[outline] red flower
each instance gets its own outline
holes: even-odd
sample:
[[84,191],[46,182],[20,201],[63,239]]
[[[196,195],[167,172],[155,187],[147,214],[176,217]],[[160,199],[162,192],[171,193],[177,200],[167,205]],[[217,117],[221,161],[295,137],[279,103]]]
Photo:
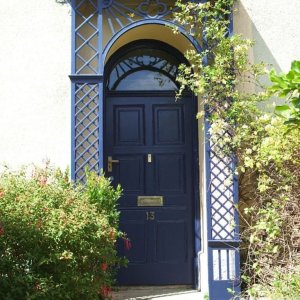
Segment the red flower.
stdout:
[[4,195],[5,194],[4,191],[0,191],[0,197],[1,199]]
[[108,266],[108,264],[106,263],[102,263],[101,265],[101,269],[105,272],[107,270]]
[[104,298],[109,297],[110,297],[111,290],[112,289],[106,286],[103,286],[101,289],[101,294]]
[[4,235],[5,231],[3,226],[0,226],[0,236]]
[[124,247],[126,250],[130,250],[132,248],[132,244],[130,240],[128,238],[124,238]]

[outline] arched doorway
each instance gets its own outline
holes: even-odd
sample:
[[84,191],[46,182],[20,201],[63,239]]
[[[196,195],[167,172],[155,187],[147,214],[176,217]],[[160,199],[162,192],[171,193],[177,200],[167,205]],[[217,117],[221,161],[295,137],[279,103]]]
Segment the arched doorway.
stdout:
[[[134,84],[135,90],[127,91],[118,90],[112,86],[105,91],[104,66],[107,60],[106,73],[114,67],[109,62],[116,62],[127,52],[130,42],[145,39],[159,40],[178,49],[182,53],[190,49],[200,53],[207,46],[204,39],[196,40],[184,24],[178,24],[172,16],[176,5],[174,0],[147,1],[139,0],[71,0],[72,12],[72,63],[71,74],[72,124],[71,171],[72,179],[85,182],[85,168],[98,173],[106,168],[109,151],[112,160],[119,160],[118,164],[111,162],[113,171],[107,174],[114,177],[115,184],[119,180],[114,170],[125,170],[125,174],[133,174],[116,155],[127,155],[126,151],[141,149],[136,155],[141,159],[135,161],[136,168],[142,168],[142,176],[138,176],[138,181],[128,179],[128,183],[139,183],[130,192],[133,196],[129,206],[122,208],[122,225],[140,230],[144,244],[137,244],[132,237],[133,247],[128,256],[137,257],[136,262],[131,264],[132,269],[141,267],[146,278],[140,279],[140,284],[147,284],[156,278],[157,284],[162,284],[164,273],[170,278],[175,274],[183,271],[172,267],[172,261],[180,261],[181,249],[192,249],[194,260],[195,282],[201,291],[208,292],[211,298],[229,299],[228,287],[238,291],[239,275],[239,227],[231,224],[238,224],[238,215],[235,208],[238,198],[237,180],[234,174],[235,162],[232,157],[218,156],[209,134],[210,123],[207,118],[199,120],[199,139],[194,132],[195,116],[190,113],[195,106],[192,95],[185,95],[184,102],[174,103],[174,91],[160,89],[142,90],[140,83]],[[192,186],[190,193],[195,200],[192,209],[183,205],[169,205],[167,200],[171,198],[160,191],[168,190],[180,198],[179,189],[187,191]],[[150,198],[150,202],[163,200],[163,206],[137,206],[139,200],[145,203],[145,199],[136,196],[156,196],[148,186],[149,177],[156,186],[158,181],[163,188],[156,194],[164,198]],[[188,156],[183,156],[176,144],[171,146],[169,132],[180,142],[184,136],[182,147],[193,132],[192,149],[187,150]],[[189,235],[191,223],[181,226],[179,222],[187,222],[192,218],[194,222],[194,246],[181,246],[180,238],[170,241],[171,236],[186,236],[183,242],[193,240]],[[176,131],[167,128],[164,116],[168,115],[183,126]],[[187,180],[180,185],[180,178],[173,169],[186,168],[179,174],[191,174],[195,168],[191,181]],[[170,112],[163,110],[147,109],[148,104],[159,99],[171,102],[153,103],[157,107],[175,108]],[[164,44],[157,44],[158,48],[173,57],[181,59],[173,49]],[[155,80],[165,84],[167,77],[176,85],[170,72],[157,72],[161,75]],[[168,149],[178,150],[177,164],[171,158],[168,162],[157,163],[164,153],[167,159],[175,156],[175,152],[167,153]],[[155,116],[161,117],[161,128],[166,128],[156,136]],[[164,211],[179,212],[174,218],[161,219]],[[171,245],[165,252],[158,246],[159,242]],[[133,77],[138,74],[130,67],[132,74],[127,78],[136,83]],[[170,172],[159,177],[156,168]],[[131,271],[127,269],[124,277],[133,277]],[[195,197],[193,187],[199,187],[199,194]],[[119,119],[118,123],[110,122],[116,115]],[[172,27],[177,28],[180,34],[173,34]],[[134,164],[128,159],[128,166],[133,168]],[[150,65],[149,57],[142,64]],[[126,192],[120,204],[125,204]],[[113,102],[121,109],[116,112]],[[127,102],[128,107],[122,110],[122,105]],[[177,225],[179,229],[174,229],[169,223]],[[191,116],[191,124],[187,120],[186,115]],[[127,150],[122,153],[116,152],[122,148]],[[124,82],[121,78],[120,83],[116,82],[115,87]],[[184,107],[176,111],[176,105]],[[126,125],[116,129],[122,122]],[[191,259],[187,253],[189,267]],[[185,211],[190,211],[190,214],[183,215]],[[128,43],[128,48],[120,48]],[[141,212],[137,219],[136,212]],[[168,138],[169,145],[164,144]],[[107,103],[113,106],[110,110]],[[149,220],[145,221],[145,213]],[[135,111],[129,111],[136,106]],[[202,124],[205,130],[200,130]],[[145,239],[145,233],[150,237]],[[159,153],[151,150],[166,152]],[[146,144],[150,140],[153,144]],[[126,135],[130,131],[131,136]],[[173,282],[179,282],[178,278]]]
[[194,264],[195,254],[195,215],[199,211],[194,209],[197,201],[195,195],[196,178],[195,163],[198,157],[197,150],[196,98],[190,93],[186,92],[181,100],[175,102],[175,92],[178,88],[176,77],[179,64],[187,62],[179,51],[165,43],[152,40],[141,40],[129,44],[121,48],[111,57],[106,66],[104,87],[105,91],[104,112],[104,166],[106,174],[112,177],[114,185],[121,184],[123,192],[119,207],[121,213],[120,226],[133,244],[129,252],[121,246],[118,253],[128,257],[129,263],[128,267],[121,270],[119,274],[119,283],[127,285],[143,285],[194,284],[195,270]]

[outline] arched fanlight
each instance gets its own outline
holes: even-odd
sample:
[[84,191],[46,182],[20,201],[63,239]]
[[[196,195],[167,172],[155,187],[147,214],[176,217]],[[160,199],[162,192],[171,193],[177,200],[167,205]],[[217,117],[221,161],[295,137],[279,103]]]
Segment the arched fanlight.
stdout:
[[126,53],[115,62],[109,74],[106,86],[107,90],[112,91],[146,90],[168,90],[170,91],[178,89],[178,83],[176,82],[176,78],[179,64],[182,62],[170,53],[161,49],[149,48],[136,48]]

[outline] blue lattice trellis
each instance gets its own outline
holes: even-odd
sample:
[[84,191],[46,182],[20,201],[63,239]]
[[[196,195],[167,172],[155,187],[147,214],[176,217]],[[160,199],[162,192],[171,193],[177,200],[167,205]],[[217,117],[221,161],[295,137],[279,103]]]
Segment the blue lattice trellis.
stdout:
[[212,145],[210,152],[210,183],[211,205],[211,238],[217,240],[231,240],[235,239],[235,231],[236,229],[234,225],[235,219],[235,214],[233,194],[233,180],[232,172],[233,168],[232,159],[221,154],[222,149],[216,145]]
[[97,0],[76,0],[75,10],[76,14],[75,19],[75,71],[76,74],[98,74],[99,60],[99,54],[98,41],[99,37],[98,18],[99,10]]
[[100,0],[72,0],[72,22],[73,26],[72,35],[72,51],[73,55],[72,64],[72,74],[70,77],[72,81],[72,104],[73,108],[72,121],[72,177],[77,180],[84,181],[85,177],[85,168],[98,172],[102,161],[100,154],[100,142],[101,138],[99,134],[102,125],[99,121],[102,98],[102,85],[101,66],[101,57],[102,49],[101,45],[102,37],[102,25]]
[[99,170],[99,109],[98,105],[99,99],[98,84],[89,84],[85,83],[83,84],[76,84],[75,95],[75,178],[79,180],[83,180],[85,175],[85,168],[98,172]]
[[[208,230],[208,255],[209,277],[209,290],[211,299],[220,299],[224,300],[229,299],[233,296],[226,291],[229,287],[237,293],[239,292],[239,237],[238,216],[235,206],[237,203],[237,181],[234,174],[235,165],[233,157],[225,152],[222,148],[221,144],[212,140],[209,133],[210,123],[207,119],[206,124],[206,137],[207,141],[206,145],[207,183],[207,208],[208,222],[207,226]],[[229,138],[230,136],[227,132],[223,134]]]

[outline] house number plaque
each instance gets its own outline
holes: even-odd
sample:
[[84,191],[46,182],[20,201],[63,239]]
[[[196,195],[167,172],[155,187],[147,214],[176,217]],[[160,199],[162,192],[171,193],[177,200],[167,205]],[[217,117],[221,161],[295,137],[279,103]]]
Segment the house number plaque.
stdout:
[[150,212],[146,212],[146,216],[147,220],[151,220],[149,221],[155,220],[155,212],[151,211]]

